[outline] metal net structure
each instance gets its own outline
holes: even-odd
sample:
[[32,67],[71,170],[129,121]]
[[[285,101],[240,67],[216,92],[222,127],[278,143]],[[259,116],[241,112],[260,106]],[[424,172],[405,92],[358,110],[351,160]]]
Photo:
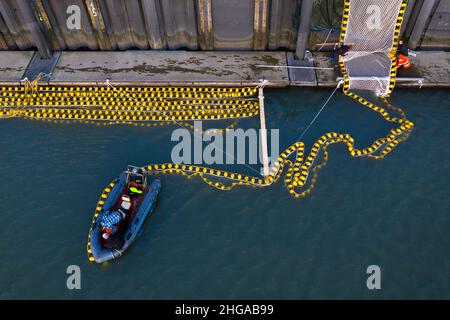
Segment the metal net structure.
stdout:
[[348,90],[364,90],[372,92],[379,96],[385,96],[389,94],[392,88],[390,79],[395,78],[395,71],[392,73],[397,45],[398,35],[398,31],[401,25],[401,19],[407,2],[403,0],[374,0],[369,2],[366,0],[350,0],[345,2],[341,39],[340,43],[351,47],[351,50],[344,56],[343,61],[349,81]]

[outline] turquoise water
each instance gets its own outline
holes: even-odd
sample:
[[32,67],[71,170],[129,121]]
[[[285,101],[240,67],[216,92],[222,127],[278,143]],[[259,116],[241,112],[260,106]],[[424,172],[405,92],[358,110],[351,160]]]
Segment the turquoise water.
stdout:
[[[85,245],[94,207],[101,191],[127,164],[143,165],[170,160],[172,127],[150,128],[51,123],[16,119],[1,120],[0,125],[0,202],[2,207],[0,230],[0,298],[114,298],[133,299],[259,298],[280,299],[326,298],[450,298],[449,173],[449,90],[397,90],[391,99],[394,105],[402,107],[416,126],[410,137],[383,160],[351,158],[342,144],[330,147],[330,160],[320,174],[316,187],[309,197],[299,200],[291,198],[282,182],[265,189],[243,187],[227,192],[212,189],[197,179],[188,180],[177,176],[162,176],[163,188],[158,206],[141,237],[122,258],[102,267],[87,262]],[[281,150],[295,141],[329,94],[330,90],[282,89],[265,92],[268,128],[280,128]],[[309,146],[320,135],[331,130],[351,133],[360,148],[384,135],[391,126],[374,113],[338,93],[303,139]],[[379,265],[382,271],[381,290],[371,291],[366,288],[366,267],[373,264]],[[67,290],[66,285],[66,267],[74,264],[81,267],[81,290]],[[239,121],[240,128],[258,127],[258,118]],[[249,173],[248,167],[232,166],[238,170]]]

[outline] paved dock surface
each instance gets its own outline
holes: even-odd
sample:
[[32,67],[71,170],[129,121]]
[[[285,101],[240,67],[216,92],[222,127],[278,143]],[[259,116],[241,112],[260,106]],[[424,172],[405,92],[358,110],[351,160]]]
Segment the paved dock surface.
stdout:
[[0,51],[0,85],[7,85],[12,83],[19,84],[22,79],[25,72],[34,54],[34,51]]
[[104,84],[106,79],[110,79],[112,83],[120,84],[153,85],[256,85],[261,78],[269,81],[269,85],[283,87],[289,84],[288,70],[279,68],[261,68],[256,66],[261,64],[270,65],[286,65],[286,52],[200,52],[172,51],[168,52],[160,51],[129,51],[125,52],[63,52],[54,70],[50,83],[59,84],[79,83],[98,84]]
[[[424,78],[423,87],[450,87],[450,52],[436,51],[419,51],[415,57],[410,55],[409,57],[413,67],[409,69],[399,72],[400,77],[416,76],[419,75]],[[405,83],[405,86],[409,85]]]
[[[178,86],[255,86],[261,78],[268,80],[268,86],[275,87],[295,86],[324,87],[335,87],[340,76],[335,70],[320,69],[334,67],[329,59],[330,52],[314,53],[314,62],[300,61],[293,59],[293,53],[280,51],[272,52],[263,51],[257,52],[237,52],[226,51],[216,52],[182,51],[158,51],[127,51],[117,52],[76,51],[55,53],[53,59],[46,61],[39,60],[33,51],[0,51],[0,85],[18,84],[26,75],[30,78],[40,72],[47,74],[52,77],[43,77],[42,82],[57,85],[105,85],[107,78],[117,85]],[[416,56],[410,55],[412,69],[399,70],[396,87],[450,87],[450,52],[434,51],[418,51]],[[285,66],[296,66],[290,70]],[[282,67],[261,67],[261,65]],[[306,69],[314,66],[318,69]],[[423,78],[422,82],[416,81]]]
[[[336,79],[341,76],[336,70],[320,69],[315,69],[317,81],[319,87],[336,87],[338,82]],[[314,56],[314,66],[318,68],[333,68],[334,66],[332,62],[329,59],[332,53],[327,53],[316,53]]]

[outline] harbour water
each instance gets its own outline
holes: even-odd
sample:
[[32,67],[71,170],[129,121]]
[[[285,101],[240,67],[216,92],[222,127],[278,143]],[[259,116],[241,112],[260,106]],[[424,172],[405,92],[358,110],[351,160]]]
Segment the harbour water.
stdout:
[[[410,137],[383,160],[351,158],[343,145],[331,146],[329,163],[320,172],[316,187],[308,197],[298,200],[291,197],[281,181],[270,187],[262,189],[242,187],[225,192],[212,189],[199,180],[167,175],[162,177],[163,188],[158,205],[140,238],[121,259],[101,266],[88,263],[86,253],[87,235],[97,199],[104,187],[128,164],[141,165],[170,161],[172,126],[152,128],[115,125],[105,126],[12,119],[0,120],[0,207],[0,298],[29,299],[111,298],[116,299],[239,299],[394,298],[450,298],[450,271],[449,148],[450,94],[448,90],[396,90],[390,102],[402,108],[416,127]],[[280,151],[295,141],[332,91],[290,88],[266,90],[266,119],[268,128],[280,128]],[[359,148],[386,134],[391,126],[375,113],[339,93],[335,96],[303,139],[309,147],[323,133],[333,131],[353,134]],[[378,265],[381,269],[381,290],[368,290],[366,285],[368,265]],[[81,267],[81,290],[68,290],[66,269],[70,264]],[[237,126],[245,129],[259,127],[259,119],[241,120]],[[232,169],[250,173],[246,167],[232,165]]]

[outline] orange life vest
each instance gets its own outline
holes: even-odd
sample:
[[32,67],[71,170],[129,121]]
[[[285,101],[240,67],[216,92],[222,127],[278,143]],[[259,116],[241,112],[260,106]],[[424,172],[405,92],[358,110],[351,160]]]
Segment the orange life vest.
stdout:
[[411,65],[410,60],[405,56],[401,54],[399,54],[397,64],[397,69],[401,67],[405,68],[406,69],[410,67]]

